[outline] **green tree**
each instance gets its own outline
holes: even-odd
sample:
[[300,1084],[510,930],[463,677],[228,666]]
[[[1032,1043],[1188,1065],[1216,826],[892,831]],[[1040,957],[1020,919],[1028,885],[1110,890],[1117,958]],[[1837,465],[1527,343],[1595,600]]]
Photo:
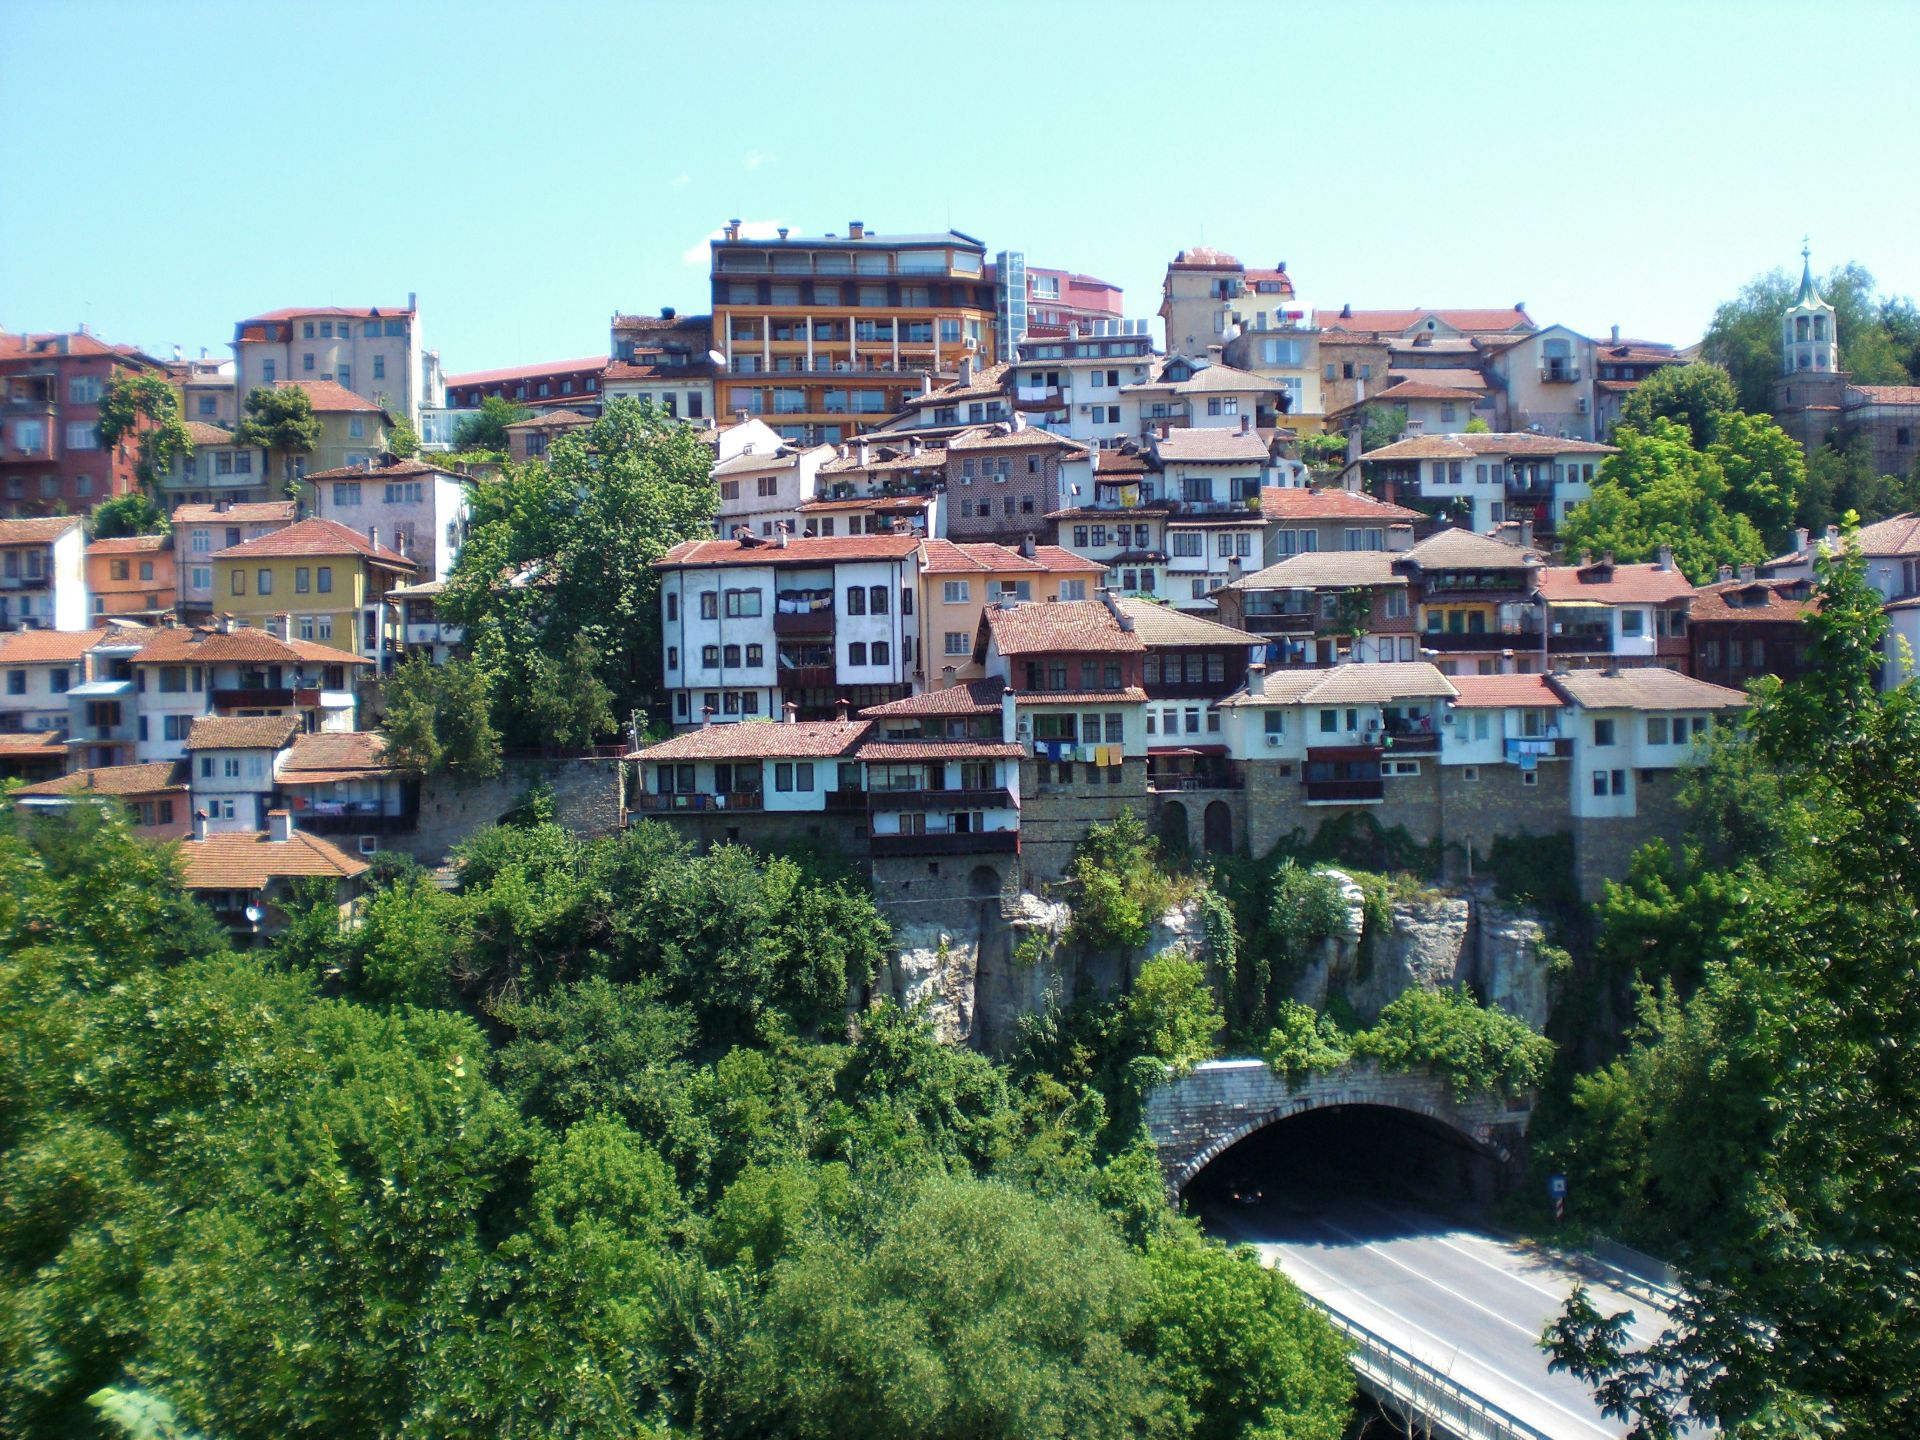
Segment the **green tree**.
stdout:
[[1182,1073],[1215,1055],[1215,1037],[1227,1023],[1216,1003],[1202,963],[1168,952],[1149,961],[1139,972],[1125,1001],[1124,1024],[1132,1053]]
[[503,454],[507,452],[509,441],[506,426],[531,417],[533,411],[497,396],[488,396],[483,399],[477,412],[462,417],[455,427],[453,442],[455,450],[482,450]]
[[576,634],[563,660],[557,660],[540,653],[528,660],[530,687],[520,701],[535,726],[551,745],[566,748],[590,745],[612,733],[617,725],[611,709],[612,693],[596,672],[599,659],[586,635]]
[[[236,437],[240,443],[264,450],[270,468],[272,456],[279,456],[284,492],[291,498],[297,498],[301,485],[295,466],[296,457],[312,454],[321,439],[321,424],[314,412],[310,396],[299,385],[290,384],[256,387],[247,394]],[[269,471],[263,468],[263,480]]]
[[599,420],[556,439],[546,460],[511,468],[501,481],[476,493],[474,523],[442,599],[443,614],[465,627],[475,653],[488,655],[497,727],[515,744],[543,743],[522,699],[541,689],[535,674],[544,656],[572,686],[597,680],[610,696],[606,712],[617,719],[638,710],[657,684],[660,661],[658,578],[652,563],[681,541],[707,536],[718,495],[709,478],[709,457],[690,429],[637,402],[614,400]]
[[414,458],[419,452],[421,447],[419,435],[405,414],[395,411],[387,432],[387,448],[390,454],[402,459]]
[[1855,430],[1835,433],[1808,457],[1805,482],[1798,511],[1798,523],[1817,533],[1842,522],[1849,513],[1867,522],[1920,508],[1920,465],[1906,478],[1879,473],[1873,463],[1871,440],[1865,433]]
[[456,659],[437,666],[418,652],[402,661],[386,678],[382,689],[386,713],[383,729],[390,754],[398,765],[429,775],[445,773],[466,781],[484,780],[500,773],[502,758],[500,736],[492,725],[490,688],[478,661]]
[[1596,1182],[1599,1222],[1667,1238],[1692,1279],[1670,1327],[1644,1345],[1579,1296],[1548,1334],[1556,1363],[1593,1382],[1604,1402],[1645,1435],[1671,1435],[1676,1417],[1711,1417],[1725,1434],[1895,1434],[1920,1419],[1920,1393],[1887,1377],[1920,1375],[1920,1247],[1909,1158],[1920,1151],[1920,1081],[1900,1039],[1920,1031],[1920,997],[1910,979],[1920,959],[1920,819],[1909,799],[1920,784],[1920,695],[1912,682],[1884,693],[1877,688],[1886,620],[1857,555],[1822,560],[1812,670],[1791,686],[1765,688],[1749,720],[1753,753],[1771,774],[1783,825],[1814,839],[1732,859],[1724,868],[1738,899],[1729,916],[1714,896],[1699,925],[1725,936],[1692,998],[1650,1003],[1641,1035],[1619,1062],[1575,1090],[1580,1117],[1566,1151]]
[[1404,406],[1368,405],[1363,412],[1363,430],[1362,447],[1363,453],[1379,449],[1396,441],[1406,433],[1408,413]]
[[131,491],[102,502],[93,512],[90,522],[92,536],[95,540],[130,536],[165,534],[170,530],[169,517],[149,495],[142,491]]
[[1612,438],[1619,451],[1605,462],[1591,497],[1573,507],[1561,527],[1560,542],[1569,554],[1612,551],[1619,562],[1651,561],[1662,544],[1671,547],[1677,567],[1697,584],[1711,581],[1720,566],[1758,563],[1768,557],[1766,542],[1749,517],[1728,509],[1729,484],[1718,459],[1694,449],[1682,424],[1656,417],[1652,431],[1643,433],[1622,425]]
[[1353,1037],[1352,1049],[1355,1056],[1374,1059],[1386,1070],[1426,1069],[1444,1077],[1457,1094],[1501,1093],[1513,1096],[1537,1089],[1546,1077],[1554,1051],[1552,1043],[1503,1010],[1478,1004],[1464,988],[1433,990],[1417,987],[1408,989],[1382,1009],[1377,1024]]
[[100,396],[96,429],[102,448],[118,451],[126,440],[133,440],[137,449],[136,473],[143,490],[152,491],[176,462],[192,453],[192,441],[180,413],[178,396],[161,374],[116,368],[110,374]]
[[1720,365],[1709,362],[1663,367],[1634,387],[1622,407],[1619,422],[1644,434],[1652,432],[1655,418],[1674,420],[1687,427],[1694,448],[1704,450],[1714,440],[1716,420],[1726,412],[1740,409],[1740,396],[1728,371]]
[[1148,1296],[1135,1323],[1136,1340],[1186,1411],[1184,1433],[1196,1440],[1332,1440],[1348,1433],[1354,1395],[1344,1341],[1323,1318],[1304,1304],[1291,1281],[1247,1250],[1231,1251],[1182,1227],[1155,1237],[1147,1247]]

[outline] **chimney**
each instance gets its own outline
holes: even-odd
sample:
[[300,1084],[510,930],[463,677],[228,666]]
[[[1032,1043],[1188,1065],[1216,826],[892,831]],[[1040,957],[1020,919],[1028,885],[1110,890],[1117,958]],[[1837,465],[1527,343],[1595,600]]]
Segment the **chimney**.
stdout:
[[1734,568],[1728,564],[1722,564],[1717,570],[1717,581],[1721,583],[1731,582],[1734,578]]
[[410,292],[408,294],[407,310],[410,313],[417,311],[417,292]]
[[291,615],[286,612],[280,612],[273,615],[267,627],[268,634],[274,638],[286,642],[291,637]]
[[1016,696],[1014,690],[1008,687],[1003,689],[1001,697],[1001,715],[1002,743],[1013,743],[1017,733],[1017,715]]
[[1409,523],[1401,523],[1388,526],[1386,535],[1387,551],[1397,553],[1404,553],[1413,547],[1413,526]]
[[1670,572],[1673,568],[1673,553],[1671,545],[1663,544],[1657,550],[1656,569],[1665,572]]
[[725,237],[730,241],[737,241],[740,237],[741,219],[732,217],[728,222],[725,228]]
[[214,510],[216,514],[226,514],[230,509],[232,503],[230,499],[224,498],[219,498],[214,503]]
[[1037,558],[1037,549],[1034,535],[1030,531],[1023,536],[1020,547],[1020,552],[1023,557],[1029,560]]
[[714,712],[712,706],[703,706],[701,711],[702,721],[702,730],[711,728]]
[[1838,525],[1831,524],[1826,527],[1825,536],[1825,544],[1828,551],[1837,548],[1840,538],[1840,529]]
[[970,354],[962,356],[957,368],[957,382],[960,387],[967,387],[973,383],[975,372],[974,357]]
[[236,632],[237,624],[234,615],[230,612],[223,612],[220,617],[219,630],[224,634],[232,634]]
[[850,722],[850,701],[843,697],[835,700],[834,704],[835,714],[835,723],[844,725]]
[[1518,533],[1519,537],[1519,544],[1522,549],[1531,549],[1534,544],[1534,521],[1530,518],[1523,518],[1519,523]]
[[778,237],[781,241],[785,241],[788,237],[789,233],[789,227],[782,226],[777,228],[777,233]]
[[176,343],[173,347],[173,362],[180,363],[183,359],[183,347]]
[[931,371],[921,373],[920,382],[920,395],[925,396],[931,395],[934,388],[934,380]]
[[207,347],[203,346],[200,349],[200,358],[204,363],[208,358],[208,351]]
[[192,819],[192,839],[196,841],[205,841],[208,837],[208,813],[204,810],[195,810]]
[[1352,318],[1352,309],[1350,303],[1342,305],[1339,318],[1346,319]]
[[1611,344],[1618,345],[1620,341],[1620,328],[1618,324],[1611,325]]
[[1804,555],[1808,553],[1810,542],[1810,531],[1803,527],[1795,530],[1795,554]]
[[1240,433],[1244,435],[1251,433],[1252,425],[1252,416],[1247,414],[1242,414],[1240,418]]
[[860,240],[865,238],[865,229],[864,222],[857,220],[848,222],[848,239],[853,240]]
[[1231,584],[1237,582],[1242,578],[1244,567],[1240,559],[1236,556],[1229,558],[1227,569],[1227,583]]
[[1583,550],[1579,556],[1578,563],[1581,568],[1586,568],[1592,564],[1592,552],[1589,550]]
[[1739,566],[1739,579],[1743,582],[1753,582],[1756,578],[1756,566],[1750,563]]
[[377,548],[380,544],[379,535],[379,529],[377,525],[370,525],[368,528],[368,535],[369,543]]
[[775,528],[775,539],[777,548],[784,549],[788,547],[790,536],[790,524],[784,520],[776,523]]
[[671,306],[660,307],[659,314],[659,318],[666,321],[674,321],[677,317],[677,311],[675,307]]
[[856,443],[858,462],[859,468],[866,469],[870,467],[871,461],[871,444],[866,438],[860,438]]
[[956,682],[957,676],[956,667],[950,664],[942,668],[939,688],[945,690],[953,688]]
[[922,442],[918,436],[910,436],[908,443],[908,452],[910,457],[917,457],[921,454],[922,446]]
[[1171,425],[1169,420],[1163,419],[1156,422],[1156,430],[1158,438],[1164,440],[1168,438],[1171,430]]
[[1023,411],[1015,411],[1012,428],[1013,433],[1023,432],[1028,426],[1029,421],[1027,414]]
[[1267,668],[1264,662],[1255,661],[1248,664],[1245,682],[1245,691],[1250,696],[1259,696],[1263,694]]
[[797,718],[798,706],[796,702],[788,701],[783,706],[783,723],[790,724],[797,724]]
[[1610,549],[1603,552],[1602,564],[1611,569],[1615,564],[1615,552]]
[[290,812],[285,809],[274,809],[267,812],[269,840],[276,843],[287,843],[290,839],[292,828],[292,820]]

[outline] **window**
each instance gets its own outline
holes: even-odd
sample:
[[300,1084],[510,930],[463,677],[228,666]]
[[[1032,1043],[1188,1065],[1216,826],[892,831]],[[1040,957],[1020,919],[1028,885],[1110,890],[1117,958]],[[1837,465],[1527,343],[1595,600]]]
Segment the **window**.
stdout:
[[358,507],[361,503],[361,482],[354,482],[337,482],[332,486],[335,507]]
[[965,656],[970,654],[972,647],[972,636],[963,630],[958,632],[950,631],[944,633],[944,653],[948,656]]
[[302,594],[309,592],[311,577],[309,567],[296,567],[294,572],[295,592]]
[[1592,793],[1597,797],[1605,797],[1609,794],[1608,783],[1608,772],[1604,770],[1593,770],[1592,775]]
[[316,369],[315,362],[315,357],[313,353],[309,352],[303,354],[302,361],[302,366],[303,372],[312,372]]
[[[373,359],[373,378],[377,380],[385,378],[386,370],[385,357],[377,354]],[[342,385],[346,383],[343,378]]]
[[267,596],[272,593],[273,583],[273,572],[267,568],[261,568],[257,570],[256,581],[257,586],[256,593],[260,596]]
[[963,604],[970,602],[970,582],[965,580],[943,582],[943,602],[947,604]]
[[1083,579],[1070,579],[1061,581],[1059,585],[1059,599],[1063,601],[1085,600],[1087,582]]
[[868,599],[869,613],[876,615],[883,615],[889,613],[889,587],[882,585],[874,585],[869,587]]
[[1615,742],[1615,722],[1608,717],[1594,720],[1593,731],[1593,742],[1596,747],[1612,746]]
[[1204,536],[1201,532],[1181,530],[1172,533],[1170,538],[1171,554],[1177,558],[1191,558],[1203,556]]
[[763,595],[758,589],[733,589],[725,591],[725,614],[731,618],[750,618],[760,616],[763,612]]
[[228,779],[239,779],[241,775],[241,769],[239,757],[223,757],[222,766],[222,777]]
[[69,450],[92,450],[98,448],[98,437],[94,422],[89,421],[69,422],[66,428],[66,445]]
[[390,482],[384,486],[384,499],[386,503],[420,503],[424,497],[424,488],[422,482]]
[[196,591],[204,591],[211,588],[211,572],[209,567],[191,567],[189,573],[190,587]]
[[719,667],[719,646],[710,644],[702,647],[702,664],[704,668],[712,669]]
[[1622,636],[1638,638],[1645,634],[1645,611],[1637,609],[1625,609],[1620,614]]
[[871,645],[871,658],[870,663],[876,666],[885,666],[891,663],[889,642],[877,641]]
[[1610,771],[1611,789],[1611,794],[1617,797],[1626,795],[1626,771],[1618,769]]
[[230,593],[235,596],[244,596],[246,592],[245,571],[237,568],[230,575]]
[[866,591],[860,586],[849,586],[846,591],[846,614],[851,615],[866,615]]
[[709,591],[704,591],[699,594],[699,617],[704,620],[710,620],[718,618],[718,611],[719,599],[717,592]]
[[265,359],[262,364],[262,375],[263,383],[271,385],[276,381],[276,362],[271,359]]
[[851,642],[848,647],[847,663],[851,666],[863,666],[867,664],[867,645],[863,642]]
[[1669,743],[1670,722],[1667,716],[1648,716],[1646,723],[1647,744],[1652,745],[1665,745]]
[[1385,615],[1389,618],[1406,618],[1409,612],[1408,595],[1404,589],[1389,589],[1385,598]]
[[332,589],[332,571],[330,566],[319,566],[316,570],[316,589],[318,593],[330,593]]
[[[344,388],[350,388],[352,380],[351,365],[342,364],[337,367],[336,380]],[[362,432],[357,428],[361,422],[356,418],[353,423],[355,427],[352,432],[356,436]]]
[[777,497],[778,491],[778,477],[767,476],[757,478],[757,495],[762,498]]

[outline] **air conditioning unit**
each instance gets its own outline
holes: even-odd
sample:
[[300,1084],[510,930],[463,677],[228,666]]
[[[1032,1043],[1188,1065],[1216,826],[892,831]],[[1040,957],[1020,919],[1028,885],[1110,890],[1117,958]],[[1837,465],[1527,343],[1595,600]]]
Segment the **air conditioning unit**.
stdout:
[[1588,413],[1589,409],[1589,399],[1585,395],[1577,398],[1577,413],[1584,415]]
[[1279,747],[1283,742],[1285,736],[1275,733],[1266,735],[1266,744],[1270,747]]

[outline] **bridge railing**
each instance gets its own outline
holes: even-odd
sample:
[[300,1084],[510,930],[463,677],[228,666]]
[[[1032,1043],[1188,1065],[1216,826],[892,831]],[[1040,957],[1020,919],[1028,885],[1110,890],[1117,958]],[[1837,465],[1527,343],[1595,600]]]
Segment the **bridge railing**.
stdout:
[[1553,1437],[1472,1392],[1441,1371],[1308,1294],[1305,1300],[1317,1309],[1355,1346],[1350,1359],[1364,1386],[1380,1398],[1410,1413],[1408,1417],[1462,1440],[1553,1440]]

